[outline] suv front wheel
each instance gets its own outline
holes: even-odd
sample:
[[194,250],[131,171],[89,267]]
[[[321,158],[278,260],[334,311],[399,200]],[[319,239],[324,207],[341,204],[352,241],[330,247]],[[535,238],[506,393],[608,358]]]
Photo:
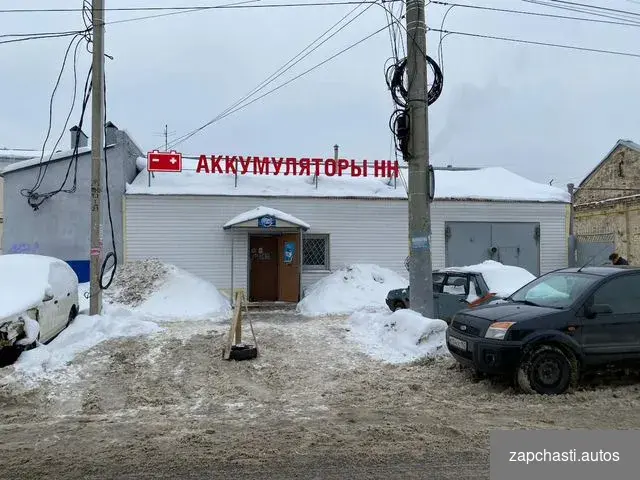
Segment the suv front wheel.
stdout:
[[522,390],[528,393],[536,392],[540,394],[555,395],[570,392],[577,386],[579,376],[577,359],[573,353],[565,351],[553,345],[541,345],[533,348],[523,359],[517,371],[517,383]]

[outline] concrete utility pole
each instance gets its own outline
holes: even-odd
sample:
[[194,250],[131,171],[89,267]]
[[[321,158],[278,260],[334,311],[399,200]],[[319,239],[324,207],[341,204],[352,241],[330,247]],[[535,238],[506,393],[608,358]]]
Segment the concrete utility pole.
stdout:
[[576,266],[576,249],[577,247],[575,233],[574,231],[575,227],[575,212],[574,208],[575,194],[575,185],[572,183],[568,183],[567,186],[568,193],[570,194],[569,217],[569,228],[568,251],[568,266],[572,267]]
[[104,152],[104,0],[93,0],[92,4],[93,42],[92,81],[92,109],[91,150],[92,160],[91,183],[91,239],[90,262],[90,315],[96,315],[101,313],[102,299],[102,293],[100,287],[100,272],[102,253],[101,224],[101,201],[102,183],[101,168]]
[[429,180],[428,176],[429,156],[428,133],[428,103],[425,7],[423,0],[406,0],[407,58],[407,73],[409,82],[408,95],[408,104],[410,123],[408,149],[408,154],[405,159],[408,163],[408,198],[410,254],[409,268],[410,276],[410,308],[426,317],[434,318],[432,273],[430,203],[428,192]]

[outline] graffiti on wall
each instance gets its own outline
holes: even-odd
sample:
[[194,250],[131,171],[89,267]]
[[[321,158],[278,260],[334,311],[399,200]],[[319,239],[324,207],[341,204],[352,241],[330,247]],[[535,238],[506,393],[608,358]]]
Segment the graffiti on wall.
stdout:
[[9,253],[37,254],[39,251],[39,245],[36,241],[35,243],[17,243],[12,245],[9,251]]

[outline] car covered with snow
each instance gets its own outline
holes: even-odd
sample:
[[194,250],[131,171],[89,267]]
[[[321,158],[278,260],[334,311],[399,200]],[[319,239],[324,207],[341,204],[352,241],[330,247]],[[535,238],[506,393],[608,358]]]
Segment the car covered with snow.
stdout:
[[78,291],[78,277],[72,268],[65,262],[59,259],[47,256],[30,254],[9,254],[0,256],[0,350],[4,353],[8,350],[18,353],[23,350],[34,347],[38,342],[45,343],[52,339],[68,326],[77,315],[79,310]]
[[[475,307],[504,299],[537,277],[521,267],[506,265],[490,260],[477,265],[458,267],[451,267],[434,270],[433,275],[434,305],[434,316],[449,322],[454,314],[463,309]],[[395,289],[388,292],[386,299],[387,306],[393,311],[403,308],[409,308],[409,286],[403,289]]]

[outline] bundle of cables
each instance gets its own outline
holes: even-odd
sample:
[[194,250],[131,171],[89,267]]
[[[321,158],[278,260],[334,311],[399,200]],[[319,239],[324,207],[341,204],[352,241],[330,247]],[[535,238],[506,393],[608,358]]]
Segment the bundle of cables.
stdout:
[[[398,107],[392,114],[390,118],[389,125],[394,137],[396,149],[401,152],[404,156],[408,156],[408,144],[410,128],[410,119],[408,111],[408,89],[405,85],[405,78],[407,63],[407,57],[401,60],[397,60],[386,68],[385,74],[387,85],[390,91],[394,102]],[[426,60],[433,72],[434,76],[434,80],[427,93],[427,103],[430,107],[440,97],[443,87],[443,74],[441,68],[432,58],[427,55]]]
[[[407,57],[390,65],[386,70],[386,77],[387,85],[394,101],[399,107],[406,108],[408,101],[408,91],[405,85],[404,79],[407,65]],[[427,98],[428,106],[436,102],[441,95],[443,87],[443,74],[441,69],[437,63],[432,58],[427,55],[426,60],[433,71],[434,79],[432,84],[428,91]]]

